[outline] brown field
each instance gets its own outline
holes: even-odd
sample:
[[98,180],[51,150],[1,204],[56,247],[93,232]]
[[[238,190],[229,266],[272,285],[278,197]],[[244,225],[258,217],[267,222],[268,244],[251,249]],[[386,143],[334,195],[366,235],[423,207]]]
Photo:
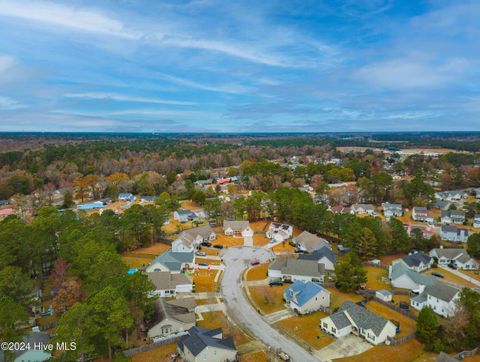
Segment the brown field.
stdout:
[[331,304],[330,302],[330,307],[332,310],[337,308],[341,306],[345,301],[351,301],[356,303],[357,302],[363,299],[363,297],[359,295],[352,293],[343,293],[338,290],[339,289],[333,288],[327,288],[330,292],[331,293],[330,298]]
[[220,250],[215,248],[200,247],[202,248],[198,249],[206,253],[206,255],[213,256],[218,256],[220,252]]
[[267,355],[265,352],[261,351],[257,352],[255,352],[247,354],[240,356],[240,362],[267,362],[268,360]]
[[413,339],[405,343],[397,346],[389,346],[383,345],[374,347],[362,354],[334,360],[337,362],[381,362],[385,361],[400,362],[407,362],[414,361],[425,356],[430,355],[424,351],[421,343],[417,339]]
[[250,223],[250,227],[255,231],[266,231],[268,228],[269,222],[267,221],[256,221]]
[[381,260],[381,263],[384,264],[388,265],[391,264],[392,261],[401,258],[402,258],[407,255],[406,254],[400,253],[399,254],[389,255],[380,257],[377,259]]
[[197,326],[210,329],[221,328],[223,332],[224,337],[228,336],[232,336],[237,347],[242,344],[250,342],[252,339],[247,335],[239,328],[229,321],[223,312],[217,311],[213,311],[215,312],[202,313],[204,320],[197,321]]
[[227,236],[223,234],[217,234],[217,236],[216,240],[212,241],[212,244],[215,245],[220,244],[226,247],[244,246],[244,241],[242,237],[239,237]]
[[137,269],[145,266],[149,264],[154,258],[154,256],[148,257],[135,255],[135,254],[130,253],[127,255],[122,255],[122,259],[125,264],[131,269]]
[[270,249],[275,253],[280,253],[289,252],[294,253],[292,252],[296,249],[294,247],[290,245],[288,241],[284,241],[286,242],[277,245]]
[[171,343],[169,344],[163,345],[158,348],[148,351],[137,354],[132,357],[132,362],[152,362],[165,361],[169,361],[172,354],[176,353],[176,343]]
[[470,277],[480,281],[480,272],[479,270],[473,271],[458,270],[462,273]]
[[366,305],[367,309],[376,314],[389,320],[398,321],[400,324],[400,332],[395,337],[400,338],[415,332],[416,328],[416,321],[381,304],[375,301],[369,301]]
[[258,286],[249,288],[251,295],[254,301],[264,314],[268,314],[279,311],[286,308],[283,301],[283,294],[284,290],[288,287],[288,284],[284,284],[283,286]]
[[195,293],[204,292],[215,292],[215,289],[219,287],[220,283],[220,278],[215,286],[214,280],[218,270],[211,270],[201,269],[192,274],[193,280],[195,284]]
[[205,299],[196,299],[196,301],[197,305],[201,305],[216,304],[217,302],[216,298],[209,298]]
[[470,282],[446,270],[439,268],[432,268],[424,272],[427,274],[431,274],[434,272],[440,273],[444,275],[443,279],[439,278],[439,280],[446,280],[460,285],[465,287],[472,288],[477,288],[477,286]]
[[197,263],[203,262],[206,263],[210,265],[220,265],[221,263],[221,261],[219,260],[214,260],[206,258],[198,257],[196,257],[195,260],[196,264]]
[[255,246],[259,246],[260,247],[268,244],[269,243],[269,239],[263,234],[254,234],[253,238],[254,244]]
[[267,278],[267,276],[269,264],[263,264],[253,267],[247,271],[246,276],[246,280],[249,281],[262,280]]
[[201,206],[190,200],[184,200],[180,202],[181,208],[189,210],[197,210],[201,209]]
[[388,279],[387,271],[383,269],[372,266],[366,266],[365,269],[367,272],[367,288],[375,290],[384,289],[390,290],[392,285],[382,280],[382,278]]
[[171,248],[171,245],[169,245],[162,243],[156,243],[152,245],[151,246],[134,250],[132,253],[137,254],[148,254],[152,255],[157,256],[163,253]]
[[323,333],[320,328],[320,320],[328,315],[320,311],[308,315],[300,316],[296,316],[286,319],[280,321],[275,324],[276,327],[295,340],[303,341],[305,344],[314,349],[320,349],[333,342],[334,339]]

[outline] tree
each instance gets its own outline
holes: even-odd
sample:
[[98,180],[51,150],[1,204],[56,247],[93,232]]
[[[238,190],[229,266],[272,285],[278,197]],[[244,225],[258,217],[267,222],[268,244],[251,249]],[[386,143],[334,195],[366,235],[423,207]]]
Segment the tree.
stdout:
[[16,341],[21,333],[17,328],[17,324],[24,324],[28,322],[28,315],[22,305],[12,299],[8,297],[2,296],[0,299],[0,340],[5,341]]
[[81,296],[81,288],[80,284],[79,279],[75,277],[71,277],[63,281],[54,296],[52,304],[56,311],[64,311],[66,310],[80,300]]
[[67,191],[64,196],[64,199],[62,207],[65,208],[70,208],[74,206],[75,204],[74,202],[72,193],[69,191]]
[[416,326],[418,339],[424,344],[427,351],[436,351],[440,343],[439,334],[439,324],[435,312],[429,307],[424,307],[420,312],[418,318]]
[[343,261],[337,263],[335,267],[336,281],[336,286],[340,291],[345,292],[351,292],[357,290],[362,284],[366,283],[367,279],[367,274],[363,267],[361,262],[358,256],[353,252],[349,252],[344,256]]
[[363,259],[370,259],[378,255],[378,243],[374,233],[367,227],[363,227],[359,235],[358,239],[354,245],[354,249],[359,256]]
[[394,253],[399,252],[408,252],[411,247],[411,240],[405,228],[404,227],[402,222],[394,218],[392,218],[389,222],[391,233],[392,238],[390,251]]
[[468,253],[471,257],[478,258],[480,257],[480,233],[473,233],[475,234],[471,234],[467,240],[467,249]]
[[15,301],[22,303],[26,303],[29,296],[33,288],[31,280],[24,274],[20,268],[13,266],[8,266],[1,270],[0,271],[0,295],[6,297],[10,298]]

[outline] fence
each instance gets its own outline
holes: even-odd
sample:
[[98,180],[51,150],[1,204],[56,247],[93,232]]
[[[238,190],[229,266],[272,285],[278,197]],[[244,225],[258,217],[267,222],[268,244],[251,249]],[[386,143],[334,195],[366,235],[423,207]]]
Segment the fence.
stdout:
[[394,346],[402,344],[416,337],[416,332],[415,332],[411,334],[403,337],[401,338],[391,338],[389,339],[390,345]]
[[476,355],[480,350],[480,346],[473,349],[474,350],[467,351],[463,351],[454,356],[456,358],[460,360],[462,360],[466,357],[468,357]]
[[389,302],[386,302],[380,299],[375,296],[375,290],[358,290],[357,293],[363,296],[368,300],[374,300],[379,303],[384,305],[389,308],[410,318],[414,320],[418,320],[417,316],[410,312],[401,308],[398,306]]
[[152,350],[169,343],[176,342],[183,336],[175,335],[170,338],[166,338],[160,341],[152,343],[152,344],[143,345],[138,347],[123,351],[123,354],[128,357],[130,357],[139,353]]
[[383,269],[388,271],[389,267],[388,265],[380,263],[376,263],[369,261],[364,261],[363,264],[366,265],[375,267]]

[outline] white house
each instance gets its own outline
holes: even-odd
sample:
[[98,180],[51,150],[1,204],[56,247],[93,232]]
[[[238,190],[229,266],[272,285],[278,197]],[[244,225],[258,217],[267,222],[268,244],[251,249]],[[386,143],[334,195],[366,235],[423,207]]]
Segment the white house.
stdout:
[[126,201],[130,202],[135,200],[135,196],[133,194],[129,193],[121,193],[118,195],[118,199],[122,201]]
[[167,251],[155,258],[146,268],[147,273],[155,272],[166,271],[174,273],[179,273],[185,269],[192,268],[194,264],[195,260],[195,254],[192,252],[177,252]]
[[383,212],[386,218],[389,219],[393,217],[402,216],[403,214],[403,209],[401,204],[392,204],[387,202],[382,204],[383,210]]
[[155,290],[151,294],[160,297],[171,297],[176,296],[177,293],[187,293],[192,292],[193,288],[193,282],[185,274],[181,273],[173,273],[160,271],[158,272],[152,272],[147,274],[149,279],[155,287]]
[[465,212],[456,210],[447,210],[441,212],[441,222],[443,225],[456,224],[462,224],[466,221]]
[[389,268],[389,278],[393,287],[398,288],[411,290],[420,293],[423,291],[426,286],[435,284],[437,281],[435,277],[428,275],[422,274],[408,268],[408,266],[400,259],[396,259],[398,260],[393,261],[391,266]]
[[292,237],[293,233],[293,228],[291,225],[279,223],[272,222],[269,226],[269,227],[266,233],[266,237],[276,242],[282,242]]
[[299,314],[307,314],[321,309],[322,307],[327,308],[330,304],[330,292],[318,284],[310,281],[297,281],[284,290],[284,299],[289,308]]
[[383,301],[387,302],[391,302],[393,297],[393,293],[391,291],[385,290],[377,290],[375,294],[375,297]]
[[351,214],[366,214],[374,216],[376,215],[376,213],[373,205],[369,204],[353,204],[350,210]]
[[433,213],[430,211],[425,207],[413,207],[412,212],[412,219],[416,221],[424,221],[430,224],[434,224],[434,220]]
[[444,317],[451,317],[455,314],[457,301],[460,296],[460,290],[440,282],[437,282],[436,284],[426,287],[424,291],[419,295],[411,299],[411,306],[420,311],[423,307],[428,306],[436,313]]
[[199,227],[183,231],[177,239],[172,242],[172,252],[194,252],[201,243],[207,241],[211,241],[216,239],[216,234],[212,228],[208,225]]
[[469,230],[465,228],[459,228],[452,225],[442,225],[441,229],[440,234],[441,239],[444,240],[454,242],[461,242],[463,243],[467,241],[469,234]]
[[439,265],[444,265],[446,266],[451,264],[459,269],[468,270],[475,270],[480,268],[479,263],[473,258],[469,255],[465,249],[455,248],[456,249],[444,248],[437,248],[431,250],[429,254],[432,258],[436,258]]
[[435,195],[436,198],[441,200],[452,201],[459,201],[465,198],[467,198],[468,194],[466,191],[458,190],[453,190],[451,191],[445,191],[437,192]]
[[480,214],[475,214],[477,215],[474,215],[473,223],[473,227],[476,228],[480,228]]
[[269,265],[268,276],[273,279],[280,279],[284,281],[290,281],[294,282],[298,280],[304,281],[323,282],[326,273],[324,265],[318,263],[314,260],[302,260],[292,256],[279,255],[273,263]]
[[432,266],[433,262],[433,258],[427,255],[422,252],[414,252],[400,259],[408,268],[417,272],[421,272],[428,269]]
[[181,209],[180,210],[174,211],[173,216],[174,220],[178,221],[182,223],[186,223],[186,222],[194,220],[198,218],[196,214],[189,210],[185,210]]
[[300,250],[306,251],[311,253],[322,248],[326,246],[330,248],[329,242],[326,240],[318,236],[307,231],[304,231],[299,235],[293,238],[292,242],[293,241]]
[[178,352],[185,362],[232,362],[237,360],[237,351],[232,337],[223,338],[222,328],[213,330],[197,327],[192,327],[188,332],[188,334],[182,337],[177,343],[177,350]]
[[229,221],[225,220],[223,223],[224,234],[228,236],[243,237],[244,241],[244,245],[253,246],[253,239],[254,231],[252,230],[248,221]]
[[324,318],[320,322],[320,326],[325,332],[334,336],[340,338],[352,333],[361,337],[373,345],[378,345],[384,343],[387,339],[395,336],[397,327],[390,321],[371,312],[367,309],[352,302],[346,301],[341,306],[336,313]]

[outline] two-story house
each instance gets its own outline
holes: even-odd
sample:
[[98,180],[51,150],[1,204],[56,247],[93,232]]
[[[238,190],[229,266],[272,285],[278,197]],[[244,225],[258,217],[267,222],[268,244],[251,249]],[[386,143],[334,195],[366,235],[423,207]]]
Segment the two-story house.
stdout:
[[330,292],[318,284],[310,281],[304,281],[298,280],[285,289],[283,297],[290,309],[299,314],[307,314],[321,309],[322,307],[327,308],[330,304]]
[[394,217],[402,216],[403,214],[403,209],[401,204],[392,204],[387,202],[382,204],[383,211],[384,215],[387,219]]
[[411,306],[420,311],[423,307],[428,306],[436,313],[444,317],[451,317],[455,314],[457,301],[460,297],[460,290],[458,289],[440,282],[438,282],[432,285],[427,286],[421,294],[411,299]]
[[441,214],[441,222],[443,225],[456,224],[462,224],[466,221],[465,212],[457,210],[448,210],[446,211],[442,211]]
[[465,228],[462,228],[456,227],[452,225],[442,225],[440,232],[440,236],[442,240],[444,240],[452,242],[463,243],[467,241],[469,234],[469,230]]
[[212,241],[216,239],[216,234],[212,228],[208,225],[203,226],[183,231],[177,239],[172,242],[172,252],[194,252],[202,242],[208,241]]

